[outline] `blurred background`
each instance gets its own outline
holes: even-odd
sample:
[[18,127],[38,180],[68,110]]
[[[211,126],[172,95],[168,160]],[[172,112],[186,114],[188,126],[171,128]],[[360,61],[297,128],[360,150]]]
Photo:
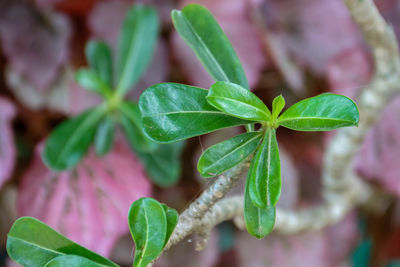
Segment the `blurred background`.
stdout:
[[[368,83],[373,72],[373,62],[370,51],[341,0],[142,0],[0,0],[0,266],[18,266],[7,259],[5,248],[7,231],[17,217],[29,215],[40,219],[77,242],[125,266],[130,266],[133,248],[128,231],[127,212],[130,204],[139,197],[151,196],[181,211],[208,185],[196,172],[197,158],[206,147],[236,134],[242,129],[229,129],[186,141],[181,158],[182,167],[179,181],[173,186],[163,189],[152,184],[139,160],[123,140],[118,140],[110,153],[100,158],[90,152],[74,170],[57,173],[46,168],[40,157],[41,144],[54,127],[66,118],[97,104],[100,100],[96,95],[82,89],[75,83],[73,73],[79,67],[85,66],[84,45],[91,38],[103,40],[115,49],[120,26],[126,11],[134,3],[144,3],[156,7],[161,18],[162,30],[151,66],[129,97],[136,100],[142,91],[152,84],[169,81],[195,85],[208,88],[213,82],[187,45],[182,41],[173,28],[170,17],[171,10],[193,2],[205,5],[213,13],[232,43],[243,65],[252,90],[269,106],[275,96],[283,94],[288,106],[301,99],[329,91],[356,98],[362,87]],[[380,120],[368,135],[353,165],[363,179],[386,192],[388,196],[381,210],[373,212],[367,209],[355,209],[342,222],[321,231],[288,235],[274,233],[260,241],[236,229],[232,222],[224,222],[213,231],[207,248],[201,252],[194,251],[195,237],[188,239],[165,253],[156,266],[220,267],[297,266],[400,266],[400,97],[395,95],[391,99]],[[278,206],[289,209],[296,209],[317,204],[321,201],[320,174],[324,149],[332,134],[294,132],[286,129],[279,129],[278,139],[282,160],[283,194]],[[379,10],[400,37],[400,0],[376,0]],[[241,183],[234,191],[239,194],[243,188]]]

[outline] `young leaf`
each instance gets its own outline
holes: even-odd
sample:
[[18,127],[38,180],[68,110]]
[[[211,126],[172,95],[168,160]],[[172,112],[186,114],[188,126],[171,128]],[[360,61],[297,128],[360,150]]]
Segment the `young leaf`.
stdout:
[[202,154],[198,162],[198,166],[197,167],[199,172],[203,177],[208,178],[216,176],[233,167],[249,156],[253,152],[255,151],[262,138],[262,134],[259,132],[248,132],[250,133],[245,133],[226,140],[210,147]]
[[9,231],[7,241],[7,252],[11,259],[24,266],[37,267],[41,267],[54,258],[64,255],[77,255],[88,259],[102,266],[117,266],[117,265],[105,258],[71,241],[51,228],[47,225],[36,219],[31,217],[24,217],[17,219]]
[[119,38],[117,64],[117,79],[118,83],[117,88],[117,92],[121,95],[125,94],[138,80],[147,68],[151,60],[157,39],[159,26],[159,21],[156,11],[152,8],[141,5],[136,5],[131,9],[129,10],[124,20]]
[[97,41],[92,40],[87,43],[85,50],[86,57],[90,67],[104,83],[108,85],[110,88],[113,87],[113,80],[112,59],[111,50],[107,44],[103,42]]
[[96,92],[103,96],[104,97],[108,97],[111,95],[111,91],[109,86],[104,82],[103,82],[97,74],[91,69],[82,68],[77,71],[75,75],[75,79],[79,85],[91,91]]
[[164,204],[162,204],[163,207],[166,215],[167,223],[167,228],[166,237],[163,248],[167,243],[177,224],[179,217],[179,216],[178,212],[174,209],[171,208]]
[[97,129],[94,141],[95,150],[97,155],[102,156],[108,153],[108,152],[112,146],[114,138],[114,123],[111,117],[107,116],[102,121],[99,125]]
[[167,234],[167,220],[165,211],[162,205],[152,198],[140,198],[132,204],[131,208],[130,208],[128,217],[130,230],[136,247],[134,262],[133,267],[146,267],[148,263],[157,258],[160,253],[161,253],[164,246]]
[[279,198],[281,190],[281,180],[280,163],[278,146],[274,129],[268,129],[265,134],[264,139],[251,163],[248,174],[249,186],[249,192],[251,199],[256,206],[260,208],[275,206]]
[[275,97],[272,104],[273,108],[272,109],[272,116],[273,120],[277,119],[278,117],[285,105],[285,101],[282,95],[278,95],[280,96]]
[[74,255],[61,255],[63,256],[58,256],[48,262],[44,267],[63,267],[67,266],[82,267],[104,267],[105,265],[97,263],[86,258],[80,256]]
[[249,121],[239,119],[228,115],[212,107],[206,100],[207,90],[182,84],[168,83],[161,83],[153,86],[147,89],[141,96],[139,100],[139,106],[142,116],[142,120],[145,131],[151,138],[159,142],[168,143],[208,133],[216,130],[233,126],[248,124]]
[[278,118],[278,123],[287,128],[299,131],[326,131],[335,129],[340,127],[353,126],[358,125],[359,117],[358,109],[355,103],[350,99],[344,96],[329,93],[325,93],[320,95],[300,101],[289,108]]
[[262,101],[258,97],[248,90],[239,85],[228,82],[217,82],[209,89],[207,97],[207,101],[213,106],[219,110],[231,115],[237,117],[244,119],[256,121],[268,121],[271,117],[271,113]]
[[139,108],[137,104],[129,101],[125,101],[120,105],[119,109],[121,113],[120,121],[126,138],[133,149],[137,152],[141,151],[142,152],[149,152],[153,151],[157,148],[158,144],[149,139],[144,133],[142,125],[140,112]]
[[240,62],[231,44],[213,16],[205,7],[197,4],[189,4],[180,11],[176,10],[172,11],[172,19],[177,32],[194,51],[199,59],[212,77],[217,81],[227,81],[249,88],[245,74]]
[[248,232],[255,237],[259,239],[263,238],[272,231],[275,223],[275,207],[271,206],[263,208],[260,208],[254,205],[249,194],[249,187],[250,179],[247,177],[244,195],[244,215],[245,225]]
[[100,107],[89,110],[75,117],[69,119],[63,122],[55,128],[46,141],[43,153],[42,155],[44,163],[50,168],[54,170],[61,171],[72,167],[77,164],[86,153],[95,135],[98,123],[105,114],[106,111],[102,105]]
[[184,142],[177,142],[175,143],[159,145],[154,151],[148,152],[137,152],[137,154],[143,164],[145,165],[146,171],[150,179],[157,185],[161,187],[168,187],[173,185],[177,182],[181,172],[181,164],[180,157],[181,151],[183,147]]

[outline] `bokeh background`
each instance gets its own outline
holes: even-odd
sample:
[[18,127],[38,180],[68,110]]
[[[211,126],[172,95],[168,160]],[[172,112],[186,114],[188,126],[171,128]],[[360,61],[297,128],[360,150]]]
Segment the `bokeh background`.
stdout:
[[[183,150],[181,176],[177,184],[168,188],[155,187],[149,180],[140,162],[123,140],[118,140],[112,151],[101,159],[91,152],[74,170],[56,173],[44,166],[40,157],[41,144],[53,127],[66,118],[99,103],[100,99],[77,85],[74,80],[74,70],[85,65],[84,44],[91,38],[104,40],[115,49],[120,25],[128,8],[136,2],[152,5],[157,9],[162,21],[162,30],[151,66],[129,97],[136,100],[144,89],[153,84],[168,81],[195,85],[208,88],[213,82],[187,45],[182,41],[173,28],[170,17],[171,10],[193,2],[204,5],[211,10],[231,41],[243,65],[252,90],[269,105],[275,96],[283,94],[288,105],[306,97],[329,91],[356,98],[362,87],[368,83],[373,72],[373,60],[369,49],[341,0],[146,0],[140,1],[118,0],[0,0],[0,266],[18,266],[7,259],[5,248],[7,231],[17,217],[27,215],[41,219],[77,242],[125,266],[130,265],[133,246],[128,233],[127,212],[131,203],[141,196],[152,196],[181,212],[207,184],[196,172],[196,162],[201,152],[210,145],[238,133],[241,129],[231,129],[189,140]],[[260,241],[236,229],[231,222],[223,223],[213,231],[207,248],[201,252],[194,251],[195,237],[189,239],[164,254],[156,266],[218,267],[299,266],[400,266],[400,96],[395,95],[391,99],[380,120],[368,135],[354,163],[354,167],[365,180],[386,192],[388,196],[381,210],[356,209],[338,224],[320,231],[293,235],[282,235],[275,233]],[[278,140],[282,156],[283,186],[282,198],[278,206],[294,209],[317,204],[321,201],[320,176],[323,151],[330,136],[322,133],[302,133],[279,129]],[[379,10],[400,37],[400,0],[376,0]],[[241,192],[243,185],[238,185],[234,192]]]

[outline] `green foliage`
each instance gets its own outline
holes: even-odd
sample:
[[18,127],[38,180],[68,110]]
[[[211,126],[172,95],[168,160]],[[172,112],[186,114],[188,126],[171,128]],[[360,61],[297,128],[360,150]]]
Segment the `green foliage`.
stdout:
[[[97,107],[86,111],[59,124],[46,140],[43,156],[43,160],[49,168],[59,171],[72,168],[84,157],[93,142],[97,156],[102,156],[108,153],[112,148],[115,131],[121,129],[130,145],[145,166],[151,179],[159,186],[168,186],[174,184],[179,177],[180,171],[179,157],[181,149],[175,150],[182,145],[176,145],[161,146],[149,139],[143,130],[140,112],[137,103],[123,99],[125,95],[135,84],[146,70],[152,57],[157,40],[159,25],[157,13],[153,8],[140,5],[135,5],[128,11],[123,23],[120,34],[116,58],[117,62],[113,64],[111,49],[105,43],[98,41],[90,41],[86,46],[85,53],[89,67],[78,70],[75,76],[78,83],[88,90],[99,94],[105,101]],[[171,171],[167,171],[170,164]],[[112,69],[114,64],[117,70]]]
[[130,209],[128,217],[129,225],[132,236],[136,246],[134,261],[133,267],[144,267],[159,256],[165,246],[177,223],[178,219],[178,213],[174,210],[162,204],[151,198],[141,198],[133,203]]
[[44,267],[63,267],[67,266],[82,267],[104,267],[105,265],[100,264],[83,257],[75,255],[62,255],[64,256],[60,256],[56,257],[48,262]]
[[[92,265],[80,265],[83,266],[117,266],[116,264],[101,256],[75,243],[68,239],[37,219],[29,217],[22,217],[15,221],[8,234],[7,243],[7,251],[10,258],[21,265],[33,267],[52,266],[77,266],[74,264],[60,265],[60,262],[65,261],[65,258],[59,258],[68,255],[74,255],[84,259],[83,261],[92,263]],[[57,258],[59,259],[52,263],[49,261]],[[74,262],[76,262],[77,258],[73,258]]]
[[229,81],[249,89],[248,82],[241,64],[230,42],[213,16],[205,7],[197,4],[191,4],[184,7],[182,11],[174,10],[172,13],[172,20],[177,31],[184,40],[193,50],[203,65],[212,77],[217,81]]
[[147,68],[150,62],[155,46],[157,40],[159,25],[158,17],[156,11],[152,8],[140,5],[136,5],[135,7],[129,10],[123,23],[118,45],[117,66],[117,82],[118,80],[117,90],[118,94],[123,95],[135,84]]
[[181,84],[171,83],[161,83],[153,86],[147,89],[141,96],[139,100],[139,105],[142,116],[143,126],[149,137],[159,142],[165,143],[172,142],[212,132],[220,129],[238,125],[243,125],[249,123],[249,121],[238,119],[228,115],[216,109],[207,102],[206,97],[208,91],[200,88]]
[[262,138],[262,134],[259,132],[248,132],[250,133],[245,133],[226,140],[210,147],[202,154],[198,162],[198,171],[203,177],[208,178],[216,176],[233,167],[248,157],[252,153],[256,150]]
[[279,117],[278,121],[279,125],[298,131],[327,131],[342,127],[358,125],[359,115],[356,104],[350,99],[344,96],[328,93],[320,95],[303,100],[295,104],[289,108]]
[[211,146],[201,156],[198,163],[198,170],[202,176],[208,178],[219,174],[235,166],[256,151],[251,163],[246,183],[244,203],[244,213],[246,226],[250,234],[260,239],[272,230],[275,219],[275,206],[281,193],[281,178],[279,152],[276,137],[276,128],[283,126],[291,129],[305,131],[324,131],[358,124],[359,117],[358,110],[353,101],[346,97],[332,94],[324,94],[301,101],[280,114],[286,103],[282,96],[276,97],[272,104],[272,113],[258,97],[248,90],[248,84],[240,63],[229,41],[212,15],[206,8],[192,3],[179,11],[172,11],[172,18],[177,31],[193,50],[212,77],[217,81],[208,91],[192,86],[169,83],[155,85],[147,89],[138,100],[145,132],[154,140],[161,143],[172,142],[208,133],[222,128],[257,123],[262,126],[255,133],[252,127],[246,127],[249,132]]

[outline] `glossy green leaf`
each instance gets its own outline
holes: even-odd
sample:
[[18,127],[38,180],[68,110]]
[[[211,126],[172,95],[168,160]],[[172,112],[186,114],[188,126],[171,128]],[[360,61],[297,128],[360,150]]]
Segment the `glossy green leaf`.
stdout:
[[125,94],[138,80],[147,68],[151,60],[155,47],[157,39],[159,27],[159,21],[155,9],[141,5],[136,5],[129,10],[124,20],[119,38],[117,64],[117,79],[118,83],[117,88],[117,92],[121,95]]
[[301,131],[326,131],[335,129],[340,127],[353,126],[358,125],[359,117],[358,109],[355,103],[350,99],[344,96],[329,93],[325,93],[314,97],[303,100],[295,104],[286,110],[278,119],[279,124],[290,129]]
[[89,250],[71,241],[42,222],[32,217],[22,217],[15,221],[8,234],[7,243],[7,252],[11,259],[22,265],[32,267],[42,267],[51,260],[59,256],[66,255],[77,255],[88,259],[102,266],[117,266],[116,264]]
[[178,222],[179,216],[178,212],[174,209],[171,208],[164,204],[162,204],[163,207],[166,215],[167,223],[167,229],[165,241],[163,248],[166,245]]
[[82,267],[103,267],[108,265],[103,265],[95,262],[83,257],[75,255],[62,255],[64,256],[60,256],[56,257],[48,262],[44,267],[63,267],[67,266]]
[[189,4],[182,9],[182,11],[174,10],[172,13],[172,20],[177,31],[185,41],[194,51],[199,59],[212,77],[217,81],[227,81],[238,84],[246,88],[250,88],[240,62],[231,44],[213,16],[205,7],[195,4]]
[[245,187],[244,198],[244,215],[245,225],[248,232],[253,236],[259,239],[263,238],[272,231],[275,223],[275,207],[271,206],[264,208],[260,208],[254,205],[249,194],[249,184],[250,180],[247,178]]
[[85,50],[86,57],[90,67],[105,84],[107,84],[110,88],[113,87],[113,73],[112,56],[111,51],[108,45],[103,42],[97,41],[92,40],[87,43]]
[[111,91],[108,85],[100,79],[100,78],[92,69],[82,68],[77,71],[75,75],[75,79],[79,85],[91,91],[96,92],[103,96],[104,97],[108,97],[111,95]]
[[249,121],[236,118],[228,115],[212,107],[206,100],[207,90],[182,84],[168,83],[161,83],[153,86],[147,89],[141,96],[139,100],[139,105],[142,116],[142,120],[145,131],[151,138],[159,142],[168,143],[208,133],[220,129],[249,123]]
[[70,168],[76,165],[86,153],[95,136],[97,125],[105,114],[107,110],[102,106],[89,110],[77,116],[64,121],[57,126],[46,140],[42,157],[45,164],[51,169],[59,171]]
[[159,145],[154,151],[148,152],[137,152],[137,154],[144,165],[147,173],[150,179],[157,185],[161,187],[168,187],[174,185],[178,180],[180,176],[181,172],[181,163],[180,156],[183,146],[184,142],[175,142],[177,143],[165,144]]
[[277,119],[279,115],[283,109],[285,105],[285,101],[282,95],[280,95],[274,98],[272,106],[273,106],[272,112],[272,116],[273,120]]
[[208,178],[216,176],[233,167],[248,157],[252,153],[255,151],[262,138],[262,134],[259,132],[248,132],[250,133],[245,133],[226,140],[210,147],[206,150],[204,152],[199,159],[197,168],[199,172],[203,177]]
[[157,258],[162,251],[163,250],[167,234],[167,220],[165,211],[162,205],[152,198],[140,198],[132,204],[131,208],[130,208],[128,217],[130,230],[136,247],[133,267],[146,267],[148,263]]
[[259,208],[275,206],[279,198],[281,190],[281,179],[280,162],[278,146],[274,129],[268,129],[265,133],[264,139],[251,163],[248,174],[249,186],[249,194],[254,204]]
[[120,121],[126,138],[131,146],[135,151],[148,152],[154,151],[158,146],[158,144],[151,140],[147,137],[143,130],[140,112],[139,108],[137,104],[129,101],[125,101],[120,105],[119,109],[121,113]]
[[114,133],[115,129],[114,127],[114,123],[111,117],[110,116],[106,116],[100,123],[97,129],[94,141],[95,150],[97,155],[102,156],[109,152],[112,146],[114,138]]
[[216,82],[209,90],[206,98],[209,104],[210,104],[219,110],[231,115],[237,117],[244,119],[256,121],[267,121],[271,118],[271,113],[262,101],[254,94],[248,90],[239,85],[228,82]]

